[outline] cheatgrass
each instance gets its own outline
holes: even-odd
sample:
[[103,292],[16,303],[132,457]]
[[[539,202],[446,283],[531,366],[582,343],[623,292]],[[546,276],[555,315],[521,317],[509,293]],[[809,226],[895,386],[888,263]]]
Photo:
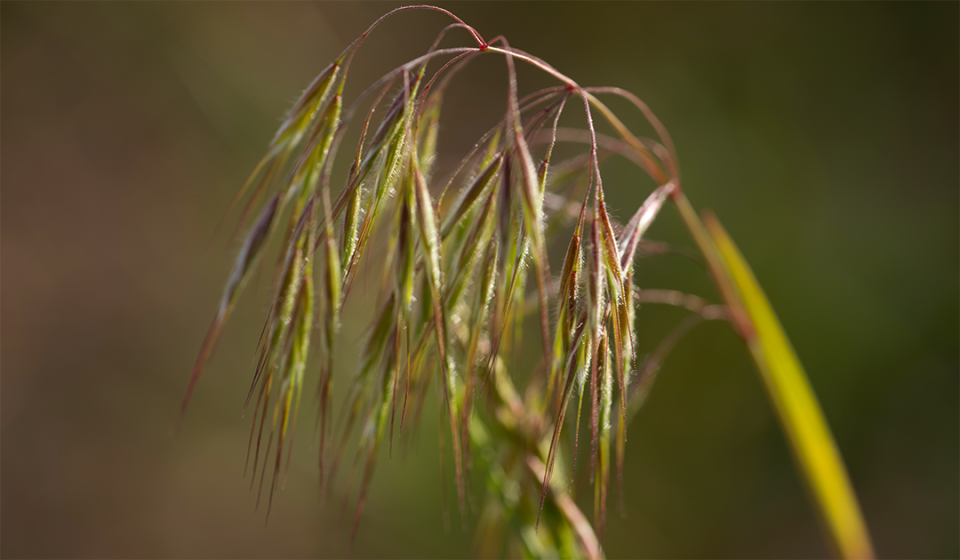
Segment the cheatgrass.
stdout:
[[[675,148],[664,126],[637,96],[616,87],[584,87],[540,58],[511,47],[503,36],[489,41],[447,10],[424,5],[395,9],[373,24],[311,83],[290,110],[232,207],[245,238],[190,379],[181,415],[248,278],[263,266],[268,246],[280,247],[246,407],[253,415],[247,460],[253,489],[270,504],[289,460],[305,386],[318,407],[320,493],[327,493],[338,475],[356,490],[353,529],[355,535],[380,449],[389,447],[421,419],[429,393],[439,395],[441,459],[455,481],[457,510],[466,524],[473,479],[482,479],[487,492],[475,522],[481,555],[502,555],[504,544],[533,557],[601,557],[604,525],[613,495],[622,502],[625,445],[629,423],[651,389],[661,362],[681,337],[702,320],[726,321],[744,341],[760,372],[833,545],[845,557],[872,556],[871,544],[839,455],[799,361],[747,264],[713,215],[698,216],[683,192]],[[507,71],[507,109],[446,177],[435,171],[444,97],[448,84],[481,55],[503,57]],[[392,70],[348,103],[343,92],[352,60],[365,39],[384,18],[414,8],[440,11],[453,19],[424,54]],[[668,251],[700,253],[722,302],[674,291],[638,289],[633,278],[639,255]],[[601,165],[610,156],[627,158],[658,185],[625,224],[617,223],[607,210]],[[358,293],[376,306],[353,374],[334,370],[344,302]],[[690,312],[648,355],[638,356],[635,323],[640,304],[675,305]],[[644,239],[649,227],[666,205],[677,208],[696,246],[695,251]],[[623,98],[651,125],[655,138],[637,137],[604,102],[604,98]],[[588,469],[593,485],[593,519],[588,521],[568,493],[576,469]],[[521,94],[515,65],[529,64],[556,79],[555,86]],[[386,246],[364,288],[355,282],[374,245],[385,239]],[[587,115],[584,129],[560,126],[561,115],[574,109]],[[335,412],[331,397],[335,380],[346,385],[346,397]],[[465,47],[439,47],[446,34],[467,40]],[[548,246],[566,247],[563,261],[549,262]],[[526,372],[510,357],[519,342],[526,360]],[[359,142],[343,145],[350,123],[359,131]],[[579,147],[581,153],[559,157],[558,143]],[[578,441],[581,423],[589,430],[590,441]],[[523,335],[524,323],[537,325],[535,334]]]

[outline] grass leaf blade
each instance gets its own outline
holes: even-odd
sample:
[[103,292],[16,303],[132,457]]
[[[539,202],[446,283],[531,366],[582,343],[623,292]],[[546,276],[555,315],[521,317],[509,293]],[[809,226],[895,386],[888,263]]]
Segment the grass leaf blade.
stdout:
[[841,555],[845,558],[868,558],[874,556],[872,545],[855,495],[839,452],[803,368],[766,296],[740,252],[714,215],[706,214],[704,223],[730,273],[748,314],[755,328],[755,336],[747,341],[799,464],[810,486],[819,509]]

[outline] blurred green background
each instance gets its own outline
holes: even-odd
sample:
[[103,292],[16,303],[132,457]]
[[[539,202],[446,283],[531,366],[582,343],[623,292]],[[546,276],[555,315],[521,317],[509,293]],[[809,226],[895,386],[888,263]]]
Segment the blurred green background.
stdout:
[[[286,488],[277,495],[268,527],[242,474],[248,423],[239,413],[251,377],[250,360],[265,308],[263,299],[246,298],[202,381],[180,434],[170,435],[180,398],[237,247],[213,241],[215,224],[260,156],[283,114],[305,85],[375,18],[397,4],[219,2],[215,3],[5,2],[0,5],[2,338],[0,393],[2,557],[278,557],[347,556],[350,514],[340,523],[341,494],[321,509],[317,506],[316,441],[300,436]],[[586,85],[619,85],[640,95],[672,131],[693,205],[714,209],[751,262],[804,363],[845,458],[880,556],[906,559],[960,556],[960,418],[958,293],[960,286],[960,117],[958,3],[506,3],[445,3],[488,38],[500,34]],[[748,355],[725,325],[699,326],[668,359],[647,405],[632,423],[628,445],[626,517],[611,514],[605,544],[609,557],[816,557],[828,554],[813,510]],[[473,553],[472,532],[444,531],[435,424],[429,414],[413,447],[379,464],[353,555],[359,557],[466,557]],[[489,56],[454,87],[441,140],[446,170],[505,107],[503,61]],[[447,20],[436,13],[407,13],[379,28],[357,57],[349,95],[425,48]],[[643,261],[637,277],[641,287],[685,289],[715,298],[702,270],[682,259],[660,257]],[[613,163],[603,178],[615,216],[628,218],[650,189],[629,167]],[[641,349],[649,349],[682,314],[648,305],[639,314]],[[650,236],[689,244],[674,211],[668,208]],[[347,355],[361,342],[361,323],[348,322],[341,340]],[[526,92],[550,81],[526,67],[519,76]],[[345,358],[340,379],[353,370]]]

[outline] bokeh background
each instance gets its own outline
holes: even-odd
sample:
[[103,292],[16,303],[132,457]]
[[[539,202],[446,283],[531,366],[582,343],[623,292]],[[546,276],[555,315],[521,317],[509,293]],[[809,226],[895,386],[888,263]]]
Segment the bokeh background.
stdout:
[[[339,522],[340,496],[322,508],[317,505],[316,442],[301,436],[285,489],[277,495],[268,527],[242,474],[248,424],[239,414],[251,372],[249,365],[265,303],[247,297],[198,388],[183,429],[170,435],[180,398],[236,247],[214,237],[215,224],[264,149],[285,110],[309,81],[375,18],[396,4],[215,2],[4,2],[0,5],[2,340],[0,391],[2,557],[327,557],[349,555],[349,522]],[[502,34],[586,85],[619,85],[640,94],[663,120],[677,143],[687,192],[696,206],[714,208],[754,267],[799,352],[847,463],[880,556],[902,559],[960,556],[960,423],[958,395],[960,187],[958,3],[503,3],[446,5],[488,37]],[[698,326],[667,361],[647,405],[632,424],[628,446],[626,516],[611,515],[605,546],[609,557],[816,557],[828,554],[819,525],[748,355],[724,324]],[[380,462],[353,554],[357,557],[470,557],[473,533],[444,529],[435,426],[430,414],[408,452]],[[504,110],[503,64],[491,56],[453,88],[441,148],[453,159]],[[406,13],[378,29],[356,59],[351,94],[395,65],[422,52],[447,20],[435,13]],[[644,261],[637,279],[643,287],[676,287],[715,297],[700,268],[682,259],[661,257]],[[621,218],[630,216],[650,187],[625,165],[604,171],[611,206]],[[641,313],[640,340],[648,349],[682,314],[648,305]],[[690,243],[670,208],[650,237]],[[347,355],[361,342],[361,323],[348,321],[342,341]],[[520,86],[528,91],[549,81],[523,68]]]

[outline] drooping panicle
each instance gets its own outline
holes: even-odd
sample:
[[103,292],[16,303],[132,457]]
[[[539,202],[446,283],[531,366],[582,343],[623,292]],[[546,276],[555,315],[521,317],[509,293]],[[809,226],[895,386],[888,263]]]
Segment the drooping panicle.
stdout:
[[[628,398],[635,367],[633,261],[646,229],[678,183],[672,143],[657,127],[658,141],[634,137],[594,95],[617,91],[584,89],[540,59],[513,48],[501,36],[488,42],[460,20],[442,30],[426,53],[390,71],[348,104],[344,96],[348,68],[370,29],[319,75],[292,107],[237,199],[245,202],[238,228],[246,229],[248,216],[259,214],[241,248],[193,374],[184,406],[243,286],[271,240],[280,245],[248,400],[254,403],[248,455],[253,454],[251,487],[267,488],[267,516],[277,487],[283,486],[283,455],[289,467],[303,385],[312,373],[317,375],[320,490],[325,497],[353,440],[344,510],[355,496],[352,536],[356,536],[384,436],[388,436],[390,457],[399,407],[399,442],[409,442],[403,425],[419,421],[433,378],[443,426],[439,435],[442,461],[452,460],[462,520],[475,505],[473,473],[516,483],[523,493],[541,491],[536,522],[529,511],[519,515],[530,554],[599,557],[599,542],[559,481],[574,478],[583,396],[588,394],[591,474],[595,485],[595,528],[604,530],[609,481],[611,436],[616,433],[617,474],[621,489]],[[502,55],[507,67],[507,110],[454,167],[449,164],[445,131],[457,129],[440,117],[451,80],[476,59]],[[623,229],[607,213],[599,165],[610,155],[626,155],[661,185]],[[358,298],[371,313],[359,359],[341,399],[334,399],[334,361],[344,308]],[[560,80],[560,84],[521,96],[515,64],[519,59]],[[559,127],[567,99],[583,99],[588,128],[578,131]],[[559,277],[553,277],[548,256],[552,236],[573,227]],[[354,114],[360,111],[359,138],[340,169],[336,154]],[[562,433],[575,391],[577,408],[571,468]],[[454,30],[467,30],[477,46],[440,48],[441,39]],[[595,131],[591,107],[608,121],[621,137],[605,136]],[[543,352],[532,351],[524,326],[537,321]],[[563,142],[588,144],[588,153],[569,156]],[[543,513],[548,529],[536,534]],[[506,507],[511,492],[497,491]],[[497,475],[498,461],[511,463]],[[519,468],[523,480],[509,481]],[[618,403],[617,427],[611,418]]]

